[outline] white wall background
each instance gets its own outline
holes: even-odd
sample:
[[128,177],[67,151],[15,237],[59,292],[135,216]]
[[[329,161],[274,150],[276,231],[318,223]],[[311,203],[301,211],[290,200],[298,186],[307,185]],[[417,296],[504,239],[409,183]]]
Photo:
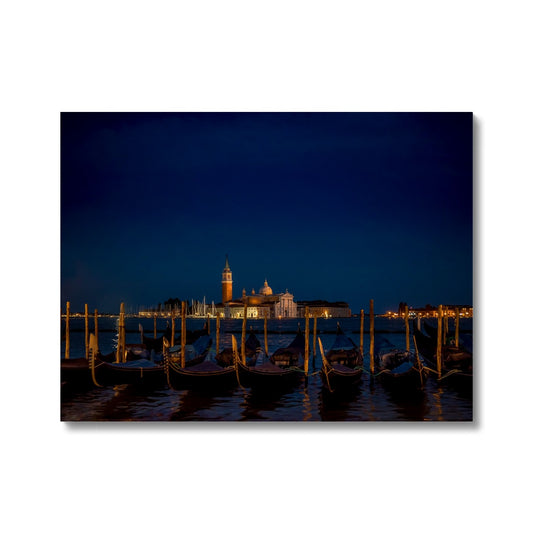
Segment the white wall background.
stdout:
[[[9,340],[2,353],[2,475],[4,532],[35,531],[48,526],[55,531],[281,531],[417,531],[530,530],[531,420],[528,380],[530,366],[531,242],[531,32],[526,2],[456,1],[235,1],[83,1],[46,1],[4,2],[0,8],[1,82],[1,144],[3,273],[2,330]],[[58,332],[59,318],[59,112],[90,111],[262,111],[473,111],[475,115],[475,216],[476,220],[475,285],[477,386],[475,424],[319,424],[315,425],[235,424],[65,424],[59,422]],[[38,302],[43,326],[30,337],[22,334],[29,301]],[[277,458],[279,449],[295,453]],[[280,494],[289,500],[279,506]]]

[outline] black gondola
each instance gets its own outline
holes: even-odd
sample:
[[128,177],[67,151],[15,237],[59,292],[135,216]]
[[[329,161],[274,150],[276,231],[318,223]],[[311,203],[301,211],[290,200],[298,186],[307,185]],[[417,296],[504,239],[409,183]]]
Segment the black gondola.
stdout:
[[[66,389],[74,391],[87,389],[94,386],[89,358],[82,357],[80,358],[65,358],[61,359],[60,373],[61,379],[61,386],[62,390]],[[98,353],[98,347],[95,339],[95,335],[91,332],[89,343],[89,353]]]
[[177,360],[172,360],[166,354],[165,359],[165,370],[167,377],[168,384],[172,389],[181,390],[185,389],[190,390],[196,389],[205,390],[219,390],[231,388],[237,385],[236,371],[234,366],[227,366],[223,367],[211,360],[213,356],[211,350],[203,362],[188,367],[182,368]]
[[438,332],[438,328],[434,326],[431,325],[424,320],[423,325],[423,329],[424,329],[427,336],[428,336],[436,342]]
[[149,387],[157,387],[164,386],[166,381],[164,368],[161,364],[149,359],[136,359],[123,362],[109,362],[105,360],[98,354],[91,356],[92,360],[91,364],[94,365],[94,370],[91,366],[92,375],[96,385],[105,386],[123,384],[128,384],[141,385]]
[[[254,365],[257,357],[258,352],[261,348],[260,342],[254,332],[251,330],[245,342],[245,352],[247,365]],[[223,367],[230,366],[234,366],[234,357],[233,348],[226,348],[214,357],[217,364]]]
[[279,367],[286,368],[302,366],[302,362],[305,350],[305,337],[298,325],[298,330],[296,335],[292,342],[288,346],[279,348],[274,352],[270,358],[270,362]]
[[[203,363],[212,344],[212,338],[207,334],[197,337],[195,341],[190,344],[185,345],[185,367],[191,367]],[[170,361],[175,362],[177,366],[181,366],[181,345],[179,344],[169,348],[168,351]]]
[[363,373],[363,356],[355,343],[344,334],[338,323],[337,326],[337,332],[335,340],[331,348],[325,356],[321,338],[318,339],[322,360],[321,378],[326,390],[332,393],[348,392],[354,388],[360,381]]
[[[441,376],[438,380],[462,388],[471,388],[473,380],[473,368],[472,353],[464,348],[447,345],[442,345],[442,352]],[[423,357],[425,365],[435,373],[437,370],[437,339],[427,336],[419,330],[415,322],[413,322],[413,333],[415,340],[417,349]]]
[[[136,345],[131,350],[131,345],[126,345],[126,361],[120,362],[115,362],[116,352],[103,356],[98,354],[94,356],[94,365],[93,378],[97,385],[133,384],[157,388],[165,385],[167,381],[162,355],[152,350],[149,358],[145,356],[148,352],[144,351],[142,357],[135,351]],[[186,345],[186,368],[200,363],[204,360],[212,342],[209,336],[202,335],[198,337],[196,341],[190,345]],[[174,360],[181,361],[180,346],[174,346],[177,356]],[[162,351],[165,344],[170,344],[164,334],[161,341]],[[172,354],[168,357],[173,360]]]
[[167,372],[168,383],[171,388],[178,390],[188,389],[217,390],[232,388],[237,385],[236,371],[234,367],[223,367],[211,361],[206,361],[190,367],[182,368],[175,362],[169,361],[166,372]]
[[[206,321],[201,329],[192,331],[187,330],[186,335],[187,343],[191,344],[195,343],[200,337],[209,336],[207,321]],[[179,344],[181,340],[181,336],[178,336],[176,342]]]
[[150,353],[152,350],[156,353],[162,353],[163,349],[163,343],[164,339],[170,342],[171,340],[172,331],[168,324],[164,332],[160,337],[156,338],[152,338],[144,335],[143,325],[139,324],[139,328],[141,336],[141,343]]
[[[455,346],[455,340],[454,336],[448,335],[443,346],[448,357],[455,361],[471,358],[472,356],[472,345],[467,345],[467,343],[462,343],[466,339],[460,337],[458,347]],[[436,351],[438,332],[438,328],[431,325],[424,321],[423,324],[423,328],[434,344]]]
[[90,367],[88,358],[74,358],[72,359],[61,359],[60,376],[62,388],[84,389],[93,385]]
[[[241,385],[252,388],[268,390],[272,391],[285,389],[294,386],[300,382],[304,377],[303,364],[303,359],[292,366],[285,366],[281,363],[277,364],[270,358],[263,356],[258,357],[253,365],[244,365],[237,351],[236,339],[232,335],[232,341],[233,349],[236,361],[237,377]],[[289,346],[295,346],[299,344],[299,335],[303,336],[300,331]]]
[[303,378],[304,370],[293,368],[282,368],[274,364],[267,359],[264,363],[253,366],[244,366],[241,361],[237,361],[238,369],[238,377],[240,384],[246,387],[276,390],[294,386]]
[[[144,344],[126,344],[125,347],[126,360],[130,361],[142,359],[147,359],[154,356],[155,351],[151,353],[145,346]],[[116,362],[116,353],[117,352],[113,351],[107,354],[101,354],[98,350],[97,353],[100,360],[105,362],[112,363]]]
[[429,372],[427,368],[424,368],[423,363],[418,355],[408,351],[395,348],[395,346],[386,339],[381,337],[376,337],[375,341],[377,366],[378,371],[377,377],[385,386],[406,391],[419,389],[423,387]]

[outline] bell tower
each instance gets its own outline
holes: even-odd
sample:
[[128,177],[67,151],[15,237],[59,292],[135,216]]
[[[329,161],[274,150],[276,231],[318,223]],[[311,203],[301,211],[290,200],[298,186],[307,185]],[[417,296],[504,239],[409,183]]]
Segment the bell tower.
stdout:
[[224,304],[227,302],[232,300],[232,273],[230,269],[228,260],[228,256],[226,254],[226,260],[225,267],[222,274],[222,303]]

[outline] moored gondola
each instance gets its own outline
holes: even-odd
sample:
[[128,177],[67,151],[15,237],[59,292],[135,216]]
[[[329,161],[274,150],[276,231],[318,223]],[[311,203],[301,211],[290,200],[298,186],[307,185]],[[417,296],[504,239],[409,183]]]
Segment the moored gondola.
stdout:
[[281,390],[295,386],[302,380],[304,376],[303,363],[289,367],[285,367],[275,364],[272,360],[262,353],[258,357],[253,365],[244,364],[239,353],[237,351],[236,337],[232,336],[232,343],[235,359],[238,380],[240,385],[252,388],[272,391]]
[[322,367],[320,373],[323,384],[326,390],[330,393],[344,393],[352,391],[355,386],[360,382],[363,372],[363,357],[355,343],[344,334],[338,323],[337,325],[337,334],[334,343],[325,356],[321,338],[318,338],[320,351],[322,360]]
[[[101,354],[97,347],[90,350],[90,373],[93,383],[98,386],[110,386],[122,384],[140,385],[144,387],[155,388],[165,386],[165,376],[162,364],[162,354],[157,354],[153,348],[150,352],[144,344],[124,344],[121,349],[117,345],[117,349],[107,354]],[[165,336],[163,342],[167,342]],[[116,355],[118,350],[120,355]]]
[[108,386],[122,384],[129,384],[140,385],[148,387],[159,387],[165,385],[165,375],[163,365],[152,360],[148,359],[140,359],[128,360],[121,362],[109,362],[102,359],[99,354],[91,355],[90,362],[92,378],[95,384],[99,386]]
[[234,366],[230,366],[222,367],[213,360],[212,352],[209,353],[204,361],[188,367],[182,368],[179,362],[170,358],[165,353],[165,368],[168,384],[172,389],[181,390],[185,389],[218,390],[231,388],[237,385],[236,371]]
[[382,337],[376,337],[375,344],[376,352],[377,372],[376,376],[379,381],[387,387],[407,392],[420,389],[423,387],[429,373],[428,369],[423,366],[423,363],[417,353],[412,353],[408,351],[395,348],[395,346],[386,339]]
[[[203,363],[212,344],[212,338],[207,334],[197,337],[195,341],[190,344],[185,345],[185,367],[191,367]],[[178,344],[168,349],[169,358],[179,366],[181,366],[181,345]]]
[[[149,352],[144,345],[124,345],[123,360],[117,361],[116,351],[104,355],[97,353],[91,355],[89,373],[94,384],[101,386],[124,384],[140,385],[144,387],[158,388],[166,386],[167,380],[162,353],[156,353],[154,349]],[[212,341],[209,336],[201,335],[191,344],[186,346],[186,366],[192,366],[200,363],[204,360]],[[169,342],[164,334],[161,338],[161,349]],[[181,361],[180,346],[176,346],[176,358]]]
[[[247,365],[254,365],[257,358],[258,353],[261,349],[260,342],[254,332],[251,330],[245,342],[245,352]],[[233,348],[225,348],[215,355],[215,359],[216,363],[223,367],[228,366],[234,366],[234,357]]]
[[298,330],[296,335],[289,345],[277,349],[270,358],[270,362],[277,366],[282,368],[301,367],[305,350],[305,337],[301,330],[300,326],[298,326]]
[[[85,357],[79,357],[77,358],[62,358],[60,368],[61,386],[62,390],[76,391],[86,389],[94,386],[90,364],[90,359]],[[89,354],[98,353],[98,348],[95,335],[91,332],[89,344]]]
[[337,323],[337,330],[335,339],[333,344],[327,353],[326,358],[330,364],[341,364],[350,368],[354,368],[363,364],[363,356],[359,349],[351,339],[345,335],[341,328],[339,323]]
[[[105,355],[101,354],[97,348],[90,350],[90,370],[93,383],[98,386],[112,386],[122,384],[129,384],[152,388],[165,387],[165,377],[161,354],[156,353],[157,344],[149,344],[153,349],[148,350],[146,344],[125,344],[125,331],[123,311],[121,305],[121,314],[119,321],[117,346],[115,350]],[[161,339],[161,347],[164,340],[166,343],[165,333]],[[159,338],[151,340],[159,342]],[[144,335],[141,328],[141,337]]]
[[70,388],[73,390],[84,389],[93,385],[90,368],[89,360],[85,358],[75,358],[71,359],[61,359],[60,373],[61,385],[62,389]]
[[182,368],[178,366],[176,362],[169,361],[167,371],[168,383],[170,387],[177,390],[188,389],[217,390],[231,388],[237,385],[236,372],[234,367],[222,367],[212,361],[206,361],[190,367]]
[[417,349],[423,357],[425,366],[430,370],[430,374],[436,376],[439,382],[445,383],[461,389],[471,389],[473,384],[473,362],[472,353],[464,348],[447,345],[442,345],[441,374],[439,378],[437,375],[438,370],[437,355],[437,339],[424,334],[418,329],[417,325],[413,321],[413,333]]
[[[458,346],[455,346],[455,340],[452,340],[452,336],[443,340],[443,355],[444,359],[449,359],[454,362],[464,361],[472,358],[472,354],[471,347],[466,346],[460,342]],[[436,352],[438,332],[438,328],[431,325],[424,321],[423,326],[427,336],[430,340],[430,342],[423,342],[423,347],[427,347],[427,351],[429,352],[428,357],[434,359],[434,358],[431,354]],[[418,340],[420,336],[416,339]]]
[[[209,336],[209,332],[207,320],[201,328],[202,329],[190,331],[187,329],[186,334],[187,343],[192,344],[198,340],[201,337]],[[180,344],[181,340],[181,335],[177,337],[176,343]]]
[[149,337],[144,334],[144,330],[141,324],[139,324],[139,329],[141,337],[141,343],[149,352],[153,351],[156,353],[162,353],[163,349],[163,343],[164,339],[170,342],[172,333],[172,329],[167,325],[167,326],[164,332],[161,336],[157,338],[153,338]]
[[264,363],[253,366],[244,366],[241,361],[237,361],[238,369],[237,368],[239,383],[246,387],[276,390],[294,386],[303,379],[304,373],[302,369],[292,368],[282,368],[274,364],[267,359]]
[[[143,344],[125,344],[125,359],[128,361],[132,361],[142,359],[157,358],[157,354],[152,349],[151,353]],[[110,363],[116,362],[116,353],[115,351],[105,354],[101,354],[98,350],[94,353],[97,353],[100,360]]]

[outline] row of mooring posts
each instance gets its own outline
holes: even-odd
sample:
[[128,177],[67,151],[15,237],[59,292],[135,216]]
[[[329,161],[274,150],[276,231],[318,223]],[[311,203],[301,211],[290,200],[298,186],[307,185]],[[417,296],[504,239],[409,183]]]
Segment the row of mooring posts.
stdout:
[[[98,350],[98,310],[94,309],[94,341],[91,349],[90,335],[88,304],[85,304],[85,358],[89,359],[90,349]],[[116,358],[116,362],[124,362],[126,353],[125,344],[125,318],[124,303],[121,302],[119,316]],[[185,364],[186,326],[186,303],[182,301],[181,318],[181,362],[182,368]],[[70,302],[66,302],[65,353],[65,359],[70,359]],[[305,355],[308,366],[309,354],[309,308],[306,306],[305,315],[305,327],[306,331],[305,336],[306,341],[305,350]],[[220,352],[220,313],[216,314],[216,353]],[[241,343],[241,357],[244,357],[244,351],[246,332],[246,311],[243,320]],[[170,346],[173,347],[175,343],[175,311],[173,310],[171,316],[171,333]],[[264,320],[264,342],[265,356],[269,353],[268,346],[267,317],[265,315]],[[313,340],[313,357],[316,357],[317,317],[314,317]],[[157,338],[157,323],[154,315],[154,338]],[[210,334],[210,319],[206,321],[207,333]]]
[[[444,315],[444,307],[439,304],[437,318],[437,343],[436,354],[437,374],[441,378],[443,350],[449,333],[448,312]],[[94,309],[94,342],[90,342],[88,303],[84,307],[85,329],[85,358],[89,358],[91,350],[98,353],[98,310]],[[125,318],[124,303],[121,302],[119,316],[116,362],[124,362],[126,357],[125,326]],[[375,374],[374,315],[374,300],[369,301],[369,365],[371,374]],[[305,339],[304,370],[307,375],[309,368],[309,356],[310,348],[309,344],[310,328],[309,322],[310,316],[309,307],[305,307]],[[186,324],[186,303],[182,301],[181,314],[181,367],[185,368]],[[65,359],[70,359],[70,302],[66,302]],[[247,311],[247,306],[245,303],[241,337],[241,359],[245,365],[245,346]],[[410,352],[410,331],[408,310],[407,306],[404,313],[406,344],[406,350]],[[364,322],[365,314],[362,308],[360,314],[360,351],[364,354]],[[459,321],[460,317],[459,308],[455,308],[455,331],[454,340],[455,346],[459,347]],[[220,313],[216,314],[216,354],[220,352]],[[314,315],[313,334],[313,364],[316,357],[317,329],[317,317]],[[264,316],[264,350],[267,357],[269,353],[268,348],[267,317]],[[170,346],[174,346],[175,340],[175,312],[173,309],[171,317],[172,324]],[[157,323],[154,315],[154,339],[157,335]],[[415,350],[418,358],[418,350],[415,337],[413,336]],[[210,334],[210,320],[207,319],[207,333]],[[420,316],[418,316],[418,327],[420,330]]]
[[[126,357],[125,340],[125,318],[124,303],[121,302],[119,316],[116,362],[124,362]],[[181,316],[181,366],[185,367],[186,323],[186,303],[182,301]],[[305,307],[305,352],[304,357],[305,371],[308,372],[309,358],[310,349],[309,344],[310,329],[309,322],[310,316],[309,307]],[[65,358],[69,360],[70,354],[70,302],[66,302],[66,325],[65,332],[66,336],[65,353]],[[88,304],[85,304],[85,356],[88,360],[90,353]],[[374,324],[373,299],[370,303],[370,334],[371,338],[370,345],[371,367],[373,372],[373,357],[374,345],[373,338]],[[247,305],[245,303],[241,339],[241,358],[245,362],[245,346]],[[216,314],[216,354],[220,349],[220,313]],[[96,350],[98,350],[98,310],[94,309],[94,334]],[[313,334],[313,358],[316,358],[317,328],[317,317],[314,315]],[[174,346],[175,340],[175,312],[173,309],[171,317],[171,335],[170,346]],[[268,356],[268,345],[267,316],[264,316],[264,345],[265,355]],[[360,348],[363,352],[364,310],[361,310],[361,321]],[[157,322],[154,314],[154,339],[157,335]],[[207,332],[210,333],[210,322],[208,318],[207,323]]]
[[[95,349],[95,345],[97,351],[98,343],[98,310],[94,309],[94,337],[93,348],[91,348],[89,328],[89,319],[88,304],[85,304],[84,308],[85,336],[85,358],[88,359],[91,349]],[[65,359],[70,359],[70,302],[66,302],[65,345]]]

